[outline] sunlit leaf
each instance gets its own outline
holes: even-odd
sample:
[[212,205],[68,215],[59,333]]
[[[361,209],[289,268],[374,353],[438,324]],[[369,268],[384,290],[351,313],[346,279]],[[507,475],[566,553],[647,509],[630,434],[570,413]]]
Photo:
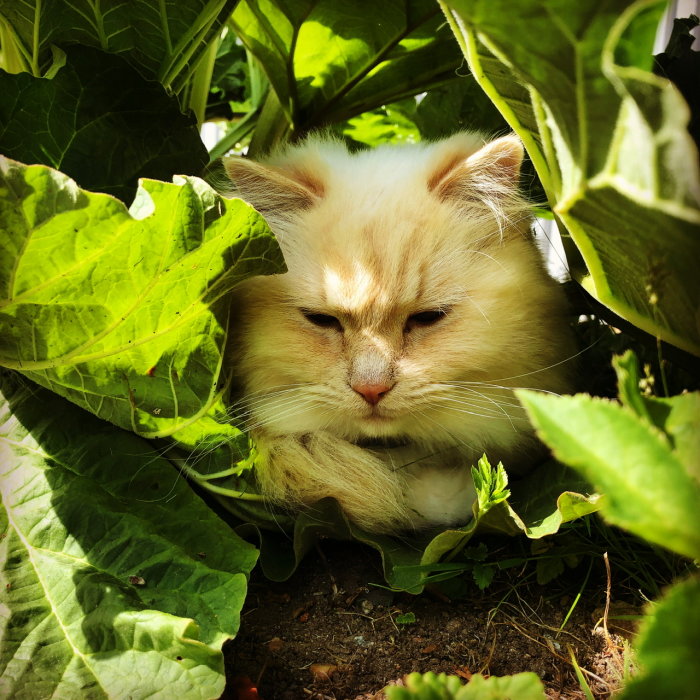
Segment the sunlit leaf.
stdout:
[[0,158],[0,225],[5,233],[0,245],[0,365],[20,370],[26,376],[117,425],[151,437],[170,435],[188,428],[218,407],[232,370],[224,361],[227,342],[233,342],[229,325],[232,286],[249,275],[280,270],[283,258],[262,217],[241,200],[223,200],[197,178],[179,178],[175,184],[144,180],[130,210],[111,196],[83,191],[64,175],[43,166],[26,166]]
[[638,660],[643,669],[639,676],[632,679],[619,696],[621,700],[654,700],[661,697],[668,697],[677,700],[695,700],[700,682],[700,667],[697,662],[697,654],[700,649],[700,580],[696,577],[673,586],[660,601],[653,604],[649,617],[644,620],[635,646],[638,651]]
[[[580,471],[603,494],[602,511],[607,519],[639,536],[690,557],[700,557],[700,528],[696,515],[700,494],[700,484],[683,464],[683,456],[675,450],[666,434],[625,407],[608,400],[592,398],[586,395],[568,396],[552,396],[521,389],[518,394],[540,436],[553,450],[558,459]],[[700,414],[694,414],[695,432],[699,429]]]
[[371,0],[341,3],[330,0],[242,0],[233,14],[233,23],[238,35],[264,68],[290,125],[297,132],[346,119],[417,93],[453,78],[462,58],[437,5],[427,0],[390,1],[377,4]]

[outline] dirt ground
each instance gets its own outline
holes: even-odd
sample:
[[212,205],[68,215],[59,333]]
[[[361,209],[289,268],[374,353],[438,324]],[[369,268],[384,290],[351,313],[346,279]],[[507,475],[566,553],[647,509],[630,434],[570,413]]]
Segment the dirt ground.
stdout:
[[[549,698],[563,700],[585,698],[571,662],[572,654],[597,699],[607,698],[620,685],[625,659],[630,659],[624,640],[634,623],[612,619],[638,615],[640,610],[615,601],[614,588],[608,618],[605,614],[607,581],[603,565],[588,581],[585,592],[561,631],[562,623],[581,587],[582,573],[577,569],[543,587],[531,581],[519,586],[517,569],[509,578],[497,579],[484,593],[470,584],[467,595],[452,601],[438,588],[417,596],[389,591],[381,587],[383,581],[378,554],[358,544],[324,541],[317,551],[309,555],[294,576],[285,583],[270,583],[258,571],[252,579],[238,637],[225,648],[228,682],[222,700],[327,700],[379,700],[385,697],[382,689],[413,671],[458,674],[466,680],[474,673],[500,675],[534,670],[544,682]],[[415,622],[405,622],[408,613],[415,615]]]

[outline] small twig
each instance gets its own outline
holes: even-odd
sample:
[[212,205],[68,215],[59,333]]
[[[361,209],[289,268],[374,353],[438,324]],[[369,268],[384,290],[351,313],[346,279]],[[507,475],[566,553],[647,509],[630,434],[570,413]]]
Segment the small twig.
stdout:
[[497,632],[494,624],[494,637],[492,645],[487,658],[478,673],[481,674],[487,669],[488,669],[493,658],[498,637]]
[[603,628],[607,644],[611,647],[612,643],[611,637],[609,633],[607,624],[611,597],[611,570],[607,551],[603,555],[606,568],[607,581],[606,590],[606,601],[603,618]]

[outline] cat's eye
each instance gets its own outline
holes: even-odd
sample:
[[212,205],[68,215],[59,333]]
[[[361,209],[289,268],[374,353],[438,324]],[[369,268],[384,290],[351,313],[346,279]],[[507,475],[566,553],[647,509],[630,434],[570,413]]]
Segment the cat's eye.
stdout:
[[405,331],[407,332],[417,327],[424,327],[433,325],[444,318],[448,314],[448,309],[436,309],[434,310],[427,310],[410,315],[407,319],[405,327]]
[[328,314],[318,313],[302,309],[301,311],[305,318],[314,325],[321,328],[329,328],[338,331],[342,331],[343,329],[342,325],[338,318]]

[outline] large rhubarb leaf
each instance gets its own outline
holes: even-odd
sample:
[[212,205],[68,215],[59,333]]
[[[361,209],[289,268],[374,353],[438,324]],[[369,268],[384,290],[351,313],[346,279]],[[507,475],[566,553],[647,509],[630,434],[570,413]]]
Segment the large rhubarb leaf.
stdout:
[[206,700],[219,697],[224,685],[222,643],[236,634],[248,575],[256,560],[256,550],[240,539],[195,495],[172,467],[144,440],[93,417],[50,392],[31,386],[17,375],[0,374],[0,492],[1,496],[0,577],[4,600],[0,610],[0,696],[10,698],[160,698],[183,697]]
[[169,181],[174,174],[200,175],[208,160],[206,149],[202,143],[194,115],[182,113],[177,99],[169,95],[158,82],[146,80],[122,58],[87,47],[66,47],[66,63],[52,79],[36,78],[27,73],[12,75],[0,72],[0,154],[25,163],[49,165],[67,174],[85,189],[113,194],[128,204],[133,200],[139,177],[145,177]]
[[[117,425],[144,436],[161,437],[182,431],[191,445],[194,427],[221,409],[221,396],[225,393],[232,369],[225,361],[226,343],[235,341],[228,328],[232,286],[249,275],[281,270],[282,258],[275,241],[261,217],[241,200],[223,200],[197,178],[178,178],[175,184],[143,180],[130,210],[111,196],[82,191],[67,176],[43,166],[27,166],[0,158],[0,226],[4,232],[0,245],[0,365],[19,370],[31,379]],[[241,434],[226,423],[215,429],[231,438]]]
[[697,323],[697,309],[700,302],[700,278],[693,267],[700,256],[700,169],[697,149],[687,129],[690,113],[682,96],[671,82],[650,72],[655,24],[665,5],[638,0],[589,0],[573,4],[553,0],[512,3],[505,0],[445,0],[444,6],[473,73],[514,130],[522,137],[556,216],[574,240],[588,268],[583,283],[603,304],[643,329],[689,351],[700,355],[700,327]]

